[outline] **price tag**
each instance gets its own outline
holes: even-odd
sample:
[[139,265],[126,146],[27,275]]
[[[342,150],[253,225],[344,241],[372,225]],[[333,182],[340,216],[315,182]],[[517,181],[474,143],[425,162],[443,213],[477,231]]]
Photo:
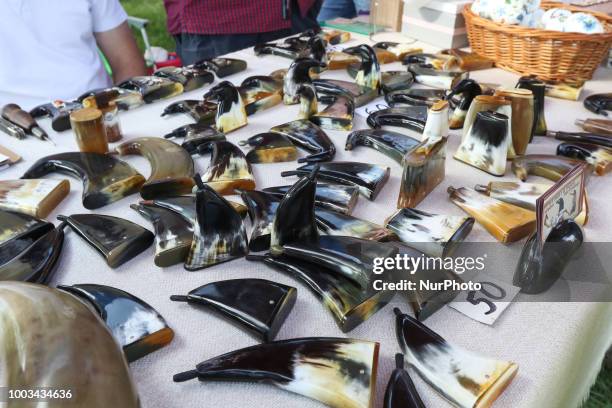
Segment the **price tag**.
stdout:
[[372,113],[386,108],[387,110],[388,106],[384,100],[380,98],[360,107],[355,110],[356,113],[362,117],[366,118]]
[[585,172],[587,167],[587,163],[581,163],[568,172],[565,176],[560,179],[545,193],[536,200],[537,235],[540,245],[544,243],[552,228],[560,222],[564,220],[576,218],[581,213],[584,200],[584,192]]
[[333,44],[328,44],[326,48],[327,52],[342,52],[344,46],[340,44],[332,45]]
[[484,273],[480,273],[476,279],[471,280],[475,283],[480,283],[480,290],[466,291],[461,292],[449,306],[475,320],[492,326],[495,322],[519,292],[520,288],[514,286],[510,284],[496,279]]

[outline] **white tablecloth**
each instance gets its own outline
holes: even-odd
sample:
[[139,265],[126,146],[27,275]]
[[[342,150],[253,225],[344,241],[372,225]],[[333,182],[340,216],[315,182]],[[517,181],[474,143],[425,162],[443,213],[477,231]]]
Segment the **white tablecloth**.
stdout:
[[[199,407],[253,408],[316,407],[320,403],[269,386],[247,383],[173,383],[171,375],[194,367],[196,363],[229,351],[256,344],[255,339],[236,327],[212,315],[182,303],[170,302],[169,295],[183,294],[203,284],[224,279],[255,277],[277,281],[298,287],[298,300],[277,338],[282,339],[313,336],[342,336],[331,315],[305,286],[261,264],[240,259],[197,272],[187,272],[179,265],[161,270],[153,264],[153,247],[119,268],[111,270],[97,253],[73,232],[67,230],[64,248],[53,284],[97,283],[114,286],[134,294],[156,308],[175,331],[175,338],[169,346],[130,365],[144,408]],[[515,361],[520,367],[517,377],[495,403],[495,407],[577,407],[586,394],[596,375],[602,358],[612,339],[611,305],[607,303],[516,303],[511,305],[492,327],[478,323],[446,306],[427,320],[425,324],[453,343],[491,357]],[[380,223],[395,210],[401,172],[400,166],[385,156],[365,147],[348,153],[343,150],[347,132],[329,131],[338,151],[335,160],[353,160],[376,163],[391,167],[391,178],[374,203],[361,197],[353,215]],[[393,306],[409,309],[402,296],[396,296],[391,303],[350,333],[348,337],[380,341],[381,347],[378,373],[376,406],[381,406],[385,388],[394,364],[394,354],[400,351],[395,337]],[[449,185],[470,187],[477,183],[485,184],[493,179],[488,174],[451,159],[460,139],[457,131],[451,131],[446,179],[418,208],[429,212],[461,215],[462,211],[448,200],[446,190]],[[39,158],[53,153],[78,150],[72,132],[54,134],[47,119],[39,121],[57,143],[57,147],[31,138],[23,142],[3,136],[1,143],[22,155],[23,162],[3,172],[2,179],[18,178]],[[191,120],[181,114],[164,120],[159,114],[171,101],[162,101],[120,115],[126,138],[162,135]],[[591,221],[585,230],[589,241],[612,241],[609,222],[612,217],[609,178],[593,177],[590,186]],[[296,117],[298,106],[278,106],[250,117],[248,126],[227,136],[229,141],[236,142]],[[576,118],[595,117],[578,102],[546,98],[546,113],[549,129],[578,130],[573,123]],[[289,60],[272,56],[257,58],[250,49],[232,55],[249,61],[247,71],[226,79],[238,85],[246,76],[266,74],[289,65]],[[258,188],[293,183],[297,178],[281,178],[279,172],[295,168],[296,162],[253,166]],[[149,224],[128,206],[140,199],[134,195],[96,211],[105,214],[123,217],[150,228]],[[81,206],[81,183],[71,178],[71,193],[50,216],[88,212]],[[472,77],[480,81],[514,86],[518,76],[496,69],[472,73]],[[612,90],[612,71],[600,69],[595,78],[587,83],[583,95]],[[416,385],[427,407],[450,406],[413,372]],[[554,153],[555,140],[539,137],[529,146],[528,153]],[[493,241],[492,237],[477,223],[468,239],[475,242]],[[124,158],[147,177],[150,170],[145,159],[134,156]],[[208,166],[208,158],[195,157],[197,170],[202,171]],[[349,78],[343,71],[323,73],[323,78]],[[199,99],[204,91],[198,90],[174,99]],[[358,116],[354,129],[366,128],[365,120]],[[515,265],[494,265],[512,273]],[[399,64],[383,65],[383,70],[400,69]],[[509,170],[505,179],[514,180]]]

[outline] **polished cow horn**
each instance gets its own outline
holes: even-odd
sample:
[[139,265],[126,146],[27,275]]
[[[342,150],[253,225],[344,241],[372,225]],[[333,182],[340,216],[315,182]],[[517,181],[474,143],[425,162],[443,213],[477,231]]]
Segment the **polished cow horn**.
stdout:
[[[338,183],[358,187],[361,194],[370,200],[375,200],[389,178],[390,170],[391,169],[372,164],[359,162],[330,162],[316,164],[319,168],[317,175],[319,179],[328,181],[334,183]],[[286,171],[281,173],[282,177],[297,175],[301,176],[309,174],[313,171],[315,164],[309,164],[300,167],[292,171]]]
[[446,258],[452,254],[460,242],[464,240],[471,231],[475,220],[472,217],[431,214],[420,210],[408,208],[402,208],[388,218],[385,224],[386,228],[394,232],[399,239],[407,245],[433,257],[441,257]]
[[44,218],[67,196],[70,190],[70,184],[68,180],[64,179],[33,179],[29,180],[8,180],[0,181],[0,209],[21,212],[35,217]]
[[[321,265],[282,255],[276,257],[268,253],[263,255],[248,255],[247,260],[262,262],[298,280],[307,286],[331,313],[340,329],[345,333],[350,331],[365,321],[387,304],[394,295],[394,291],[379,291],[374,289],[372,283],[364,289],[356,285],[350,280]],[[379,275],[370,274],[371,283],[375,279],[380,279]]]
[[347,279],[364,289],[370,284],[374,264],[376,259],[395,257],[398,251],[397,247],[389,244],[363,239],[345,236],[328,236],[320,236],[318,242],[312,243],[300,241],[286,243],[282,248],[282,253],[288,257],[300,259],[314,264],[321,265]]
[[383,227],[372,222],[323,208],[315,208],[315,216],[320,232],[326,235],[345,236],[366,239],[381,242],[398,239],[393,232]]
[[381,76],[382,80],[381,89],[384,95],[394,92],[402,92],[408,90],[413,85],[414,81],[414,76],[412,73],[405,71],[384,71]]
[[449,127],[452,129],[458,129],[462,128],[469,108],[475,97],[482,94],[482,89],[478,83],[472,79],[464,79],[455,86],[446,97],[446,100],[452,101],[454,96],[461,95],[461,99],[455,107],[451,116]]
[[[315,204],[319,207],[326,208],[344,214],[351,214],[357,202],[359,195],[359,189],[354,186],[349,186],[338,184],[324,184],[318,183],[316,187],[315,196]],[[292,186],[277,186],[263,189],[263,191],[283,198]]]
[[302,120],[308,120],[312,117],[318,113],[318,100],[315,88],[312,84],[303,84],[298,87],[297,92],[299,99],[300,108],[298,114],[298,119]]
[[520,207],[491,198],[462,187],[457,189],[449,186],[448,191],[452,202],[476,219],[488,232],[501,242],[505,243],[514,242],[523,238],[531,234],[535,229],[536,217],[535,213]]
[[173,97],[183,93],[184,89],[182,84],[171,80],[167,78],[152,76],[137,76],[128,79],[119,84],[118,87],[128,90],[139,92],[146,104],[159,100]]
[[481,408],[490,407],[497,398],[512,381],[518,370],[518,365],[512,362],[496,360],[481,356],[460,348],[449,343],[422,323],[407,315],[395,307],[397,337],[408,363],[418,372],[421,377],[445,398],[458,407],[465,408]]
[[228,81],[224,81],[209,90],[204,96],[205,100],[217,103],[217,108],[215,120],[215,125],[218,130],[226,134],[247,125],[247,115],[243,101],[239,91],[233,84]]
[[565,220],[553,227],[543,245],[538,241],[536,234],[532,235],[524,245],[513,280],[513,284],[520,287],[522,292],[529,294],[540,294],[551,288],[560,277],[568,262],[581,246],[584,240],[584,233],[578,224],[572,220]]
[[186,296],[170,296],[172,301],[185,301],[191,304],[208,307],[234,322],[239,324],[254,334],[260,339],[265,342],[273,341],[285,320],[290,313],[295,303],[297,296],[297,289],[278,283],[261,279],[236,279],[209,283],[193,290]]
[[193,240],[185,266],[187,270],[194,271],[243,256],[248,253],[248,247],[246,233],[241,217],[225,199],[209,186],[203,183],[200,177],[196,175],[195,179],[198,189],[196,193],[196,215]]
[[367,122],[370,127],[375,129],[387,126],[401,127],[420,133],[424,132],[428,115],[428,108],[425,106],[403,106],[401,107],[396,107],[381,109],[370,114],[367,119]]
[[293,144],[313,154],[298,160],[299,163],[306,162],[311,163],[325,161],[329,161],[334,158],[336,151],[334,144],[326,133],[316,125],[308,120],[299,120],[273,127],[270,132],[282,134],[291,140]]
[[245,190],[250,190],[255,189],[255,182],[251,167],[244,154],[240,148],[232,143],[227,141],[217,141],[204,144],[198,147],[198,153],[203,154],[211,153],[211,158],[210,165],[202,177],[203,181],[222,195],[235,194],[236,189]]
[[189,152],[171,141],[161,138],[154,138],[144,137],[129,140],[116,147],[115,151],[122,156],[129,155],[140,155],[147,159],[151,167],[151,174],[142,187],[140,193],[143,198],[150,199],[161,195],[166,196],[171,196],[191,193],[193,186],[194,164]]
[[311,58],[296,58],[290,66],[286,76],[285,75],[283,88],[284,98],[284,102],[286,105],[297,104],[299,101],[298,89],[305,84],[311,84],[312,80],[310,76],[310,70],[313,68],[322,68],[326,67],[326,64]]
[[204,68],[209,70],[215,73],[217,77],[222,78],[244,71],[247,67],[247,63],[245,60],[230,58],[225,58],[222,57],[218,58],[207,59],[196,62],[193,66],[197,68]]
[[559,131],[557,132],[548,132],[552,135],[558,140],[569,142],[588,143],[597,145],[608,148],[612,148],[612,137],[605,135],[601,135],[592,133],[582,132],[563,132]]
[[612,170],[612,149],[603,147],[597,145],[584,143],[562,143],[557,146],[557,155],[581,160],[590,164],[594,168],[596,175],[603,175]]
[[[159,198],[154,200],[150,200],[150,203],[156,206],[170,210],[179,215],[192,226],[195,225],[196,211],[196,199],[195,195],[188,195],[184,196],[170,197]],[[243,219],[247,214],[247,209],[245,205],[231,201],[228,201],[230,204]]]
[[348,95],[352,97],[355,103],[355,107],[363,106],[375,99],[379,96],[379,90],[376,88],[372,88],[361,86],[353,82],[330,79],[316,79],[312,81],[318,95],[328,95],[332,96],[343,95]]
[[384,398],[384,408],[426,408],[420,397],[413,382],[408,373],[404,368],[404,355],[399,353],[395,355],[396,367],[392,373],[388,383]]
[[552,184],[516,182],[502,182],[491,182],[486,185],[475,185],[474,190],[489,196],[495,199],[509,203],[526,209],[532,211],[536,211],[536,202],[539,197],[551,188]]
[[61,228],[57,229],[52,224],[26,214],[0,210],[0,228],[2,235],[0,242],[0,281],[25,281],[35,283],[46,283],[50,278],[54,270],[62,250],[64,235]]
[[155,76],[168,78],[183,85],[184,92],[192,91],[201,88],[214,82],[214,75],[203,67],[192,65],[191,66],[177,67],[169,66],[171,67],[163,67],[157,70],[154,74]]
[[187,115],[197,122],[198,125],[211,126],[215,124],[215,119],[217,112],[217,105],[212,102],[204,100],[181,100],[168,105],[162,112],[161,117],[182,113]]
[[318,400],[331,407],[340,408],[371,408],[373,404],[379,344],[367,341],[339,338],[301,338],[262,344],[231,352],[198,364],[195,369],[173,376],[175,383],[197,378],[201,381],[211,380],[248,381],[270,382],[283,389]]
[[196,154],[199,145],[212,141],[225,141],[226,139],[225,135],[213,127],[204,123],[198,123],[194,124],[190,124],[182,126],[165,135],[164,138],[184,138],[184,140],[180,147],[186,150],[192,155]]
[[467,137],[468,131],[470,130],[479,112],[493,111],[505,115],[508,119],[508,124],[509,140],[507,144],[507,159],[513,159],[516,155],[516,154],[512,140],[512,117],[513,119],[512,103],[510,100],[501,96],[481,95],[477,95],[474,99],[469,107],[464,120],[462,136],[462,143]]
[[91,305],[104,321],[123,350],[129,363],[135,361],[169,344],[174,336],[173,330],[169,328],[162,316],[152,307],[140,299],[122,290],[108,286],[93,284],[79,284],[70,286],[58,286],[58,288],[73,295]]
[[353,150],[356,146],[361,146],[370,147],[386,155],[400,164],[402,164],[404,156],[410,151],[420,144],[419,140],[413,138],[404,134],[383,129],[366,129],[355,131],[349,134],[346,141],[345,150],[349,151]]
[[379,89],[382,81],[379,61],[375,51],[370,45],[362,44],[358,46],[346,49],[343,51],[346,53],[358,55],[361,59],[361,63],[356,75],[355,78],[356,83],[361,86],[374,89]]
[[144,202],[129,206],[152,223],[155,231],[155,265],[162,267],[168,267],[179,263],[183,263],[187,257],[192,242],[193,232],[193,224],[189,222],[177,213],[168,209],[154,205],[154,202]]
[[154,235],[149,231],[139,225],[127,220],[121,218],[97,214],[75,214],[70,216],[59,215],[57,218],[64,222],[105,258],[107,263],[111,268],[115,268],[130,260],[148,248],[154,242]]
[[243,81],[238,89],[242,97],[247,115],[252,115],[260,111],[268,109],[281,103],[283,96],[283,81],[269,76],[253,76],[247,78]]
[[252,225],[252,229],[249,241],[249,250],[257,252],[270,249],[271,234],[278,207],[283,197],[278,196],[264,192],[253,190],[251,191],[241,191],[241,198],[247,207],[250,220]]
[[[446,268],[441,261],[438,265],[434,262],[431,268],[424,265],[416,268],[398,268],[394,273],[396,279],[400,284],[404,281],[413,282],[415,290],[405,290],[403,293],[412,307],[416,319],[420,321],[424,321],[443,307],[455,299],[459,293],[459,290],[455,289],[455,285],[460,286],[464,281],[452,269]],[[405,259],[423,259],[424,253],[418,250],[412,248],[402,243],[389,243],[397,247],[399,256]],[[422,285],[422,282],[427,282],[431,285]],[[411,243],[410,246],[416,246]]]
[[453,88],[462,80],[468,78],[468,73],[463,71],[435,70],[430,64],[416,63],[408,64],[408,69],[414,76],[416,82],[427,86],[442,89],[449,90]]
[[286,162],[297,160],[297,149],[288,137],[280,133],[268,132],[255,135],[244,141],[239,142],[240,145],[248,145],[254,148],[246,154],[246,158],[249,163],[263,163]]
[[506,170],[507,150],[508,143],[511,142],[511,134],[509,130],[509,118],[502,114],[496,112],[489,111],[478,113],[476,119],[469,129],[466,137],[461,144],[454,156],[456,159],[496,176],[503,176]]
[[[0,265],[0,281],[20,281],[45,284],[49,281],[54,271],[61,254],[64,238],[64,234],[62,228],[54,228],[37,238],[22,251],[18,253],[14,253],[12,258],[8,259],[3,259],[4,262]],[[32,237],[20,240],[16,246],[20,246],[30,241]]]
[[344,96],[341,95],[337,96],[323,96],[318,100],[322,103],[327,105],[323,110],[311,116],[310,120],[321,128],[333,130],[352,130],[353,124],[355,105],[354,100],[348,95]]
[[50,173],[57,172],[68,174],[81,179],[83,183],[83,192],[82,199],[84,207],[88,209],[96,209],[121,199],[126,196],[138,192],[145,181],[144,177],[126,163],[108,155],[95,153],[67,152],[69,153],[61,153],[45,157],[37,161],[21,178],[26,179],[39,178]]
[[294,242],[309,243],[313,243],[317,242],[319,235],[316,223],[314,210],[315,202],[316,180],[319,169],[317,164],[309,174],[297,181],[294,185],[287,193],[278,206],[271,232],[270,248],[273,254],[278,254],[283,252],[283,247],[288,243]]
[[443,137],[423,140],[417,147],[406,154],[403,159],[403,169],[397,206],[399,208],[412,208],[417,206],[422,200],[426,198],[431,191],[442,182],[445,177],[445,167],[447,138]]
[[529,175],[534,175],[546,178],[552,181],[557,181],[577,165],[580,164],[580,160],[571,159],[553,155],[538,154],[536,155],[528,155],[516,157],[512,163],[512,172],[522,181],[526,181]]
[[[69,405],[94,408],[105,408],[112,406],[126,408],[140,408],[140,404],[135,384],[132,380],[124,355],[117,341],[93,310],[79,299],[63,291],[39,285],[16,282],[1,282],[0,287],[0,296],[3,305],[0,311],[0,370],[3,374],[0,386],[10,389],[19,389],[27,384],[27,387],[71,391],[70,402],[63,400],[43,404],[50,406],[64,406]],[[34,402],[26,405],[41,405]]]

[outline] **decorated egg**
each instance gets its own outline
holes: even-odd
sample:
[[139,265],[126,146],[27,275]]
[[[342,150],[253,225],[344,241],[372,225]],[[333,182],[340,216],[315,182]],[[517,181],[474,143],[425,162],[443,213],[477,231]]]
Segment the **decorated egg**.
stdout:
[[476,0],[471,7],[472,12],[480,16],[481,17],[489,19],[491,15],[490,13],[496,0]]
[[569,32],[573,32],[591,34],[596,34],[604,32],[604,28],[600,21],[594,16],[588,13],[578,12],[579,13],[574,13],[569,17],[565,23],[564,31]]
[[541,10],[540,8],[541,0],[527,0],[526,4],[526,8],[529,13],[533,13],[539,10]]
[[546,30],[561,31],[565,31],[565,23],[572,15],[571,11],[564,9],[556,8],[547,10],[542,17],[541,21],[543,26]]
[[545,13],[546,12],[542,9],[538,8],[532,13],[530,22],[529,23],[529,27],[532,28],[543,28],[542,18]]
[[524,21],[528,18],[527,1],[529,0],[497,0],[490,13],[490,17],[493,21],[504,24],[524,24]]

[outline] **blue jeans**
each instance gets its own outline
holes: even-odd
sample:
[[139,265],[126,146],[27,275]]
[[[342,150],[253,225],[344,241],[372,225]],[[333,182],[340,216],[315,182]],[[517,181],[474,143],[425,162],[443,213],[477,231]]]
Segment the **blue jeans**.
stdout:
[[330,20],[340,17],[347,18],[355,18],[360,11],[369,11],[370,7],[370,0],[324,0],[321,10],[317,18],[319,22]]

